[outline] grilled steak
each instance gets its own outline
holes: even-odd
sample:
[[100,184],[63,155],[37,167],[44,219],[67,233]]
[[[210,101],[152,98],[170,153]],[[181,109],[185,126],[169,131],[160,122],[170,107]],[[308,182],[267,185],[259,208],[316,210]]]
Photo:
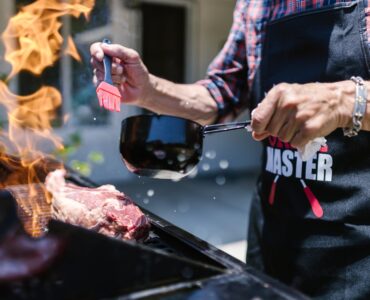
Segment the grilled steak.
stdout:
[[46,188],[53,195],[52,206],[52,216],[53,218],[64,222],[94,230],[102,234],[127,240],[143,240],[148,236],[150,225],[148,219],[134,203],[131,199],[119,191],[112,185],[104,185],[97,188],[90,188],[82,187],[66,182],[64,178],[65,170],[57,170],[48,174],[45,181]]

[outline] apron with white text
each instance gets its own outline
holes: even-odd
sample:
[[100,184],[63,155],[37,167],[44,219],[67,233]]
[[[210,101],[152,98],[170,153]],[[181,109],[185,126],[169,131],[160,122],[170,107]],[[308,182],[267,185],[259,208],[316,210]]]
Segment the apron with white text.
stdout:
[[[314,157],[306,162],[302,162],[296,150],[288,144],[272,137],[264,141],[262,172],[258,184],[257,200],[254,211],[259,211],[258,202],[262,208],[263,219],[258,219],[258,212],[252,218],[251,231],[259,227],[261,232],[250,233],[250,246],[247,262],[253,265],[255,261],[253,245],[257,239],[260,243],[265,271],[269,274],[311,296],[326,299],[345,299],[370,298],[370,132],[362,132],[355,138],[344,137],[341,129],[337,129],[327,137],[327,147],[322,147]],[[366,80],[370,79],[369,71],[370,53],[365,20],[365,1],[349,1],[331,6],[285,17],[268,23],[266,33],[261,64],[257,72],[252,95],[256,105],[273,85],[283,82],[294,83],[347,81],[351,76],[361,76]]]

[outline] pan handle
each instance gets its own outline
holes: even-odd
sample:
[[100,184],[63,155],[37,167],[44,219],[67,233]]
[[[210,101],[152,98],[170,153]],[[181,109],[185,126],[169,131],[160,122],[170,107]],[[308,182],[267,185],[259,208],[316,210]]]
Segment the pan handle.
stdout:
[[246,128],[252,122],[249,120],[247,121],[242,122],[226,123],[222,124],[206,125],[203,128],[203,135],[208,134],[214,133],[227,131],[241,129]]

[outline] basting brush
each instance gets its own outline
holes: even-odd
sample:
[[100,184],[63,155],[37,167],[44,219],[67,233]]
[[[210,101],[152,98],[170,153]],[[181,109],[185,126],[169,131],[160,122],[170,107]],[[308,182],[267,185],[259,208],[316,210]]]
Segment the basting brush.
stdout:
[[[104,79],[98,86],[96,90],[97,96],[98,97],[100,106],[112,111],[120,112],[121,95],[117,87],[116,88],[113,84],[111,73],[112,58],[108,55],[104,55],[103,61],[104,69]],[[108,39],[103,39],[102,43],[111,44],[111,41]]]

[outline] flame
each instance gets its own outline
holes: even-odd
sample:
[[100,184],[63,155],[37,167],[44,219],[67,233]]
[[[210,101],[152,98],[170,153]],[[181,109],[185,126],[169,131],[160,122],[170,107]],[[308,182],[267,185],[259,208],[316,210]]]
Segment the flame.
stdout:
[[71,37],[68,37],[67,43],[67,47],[64,53],[73,57],[75,60],[80,61],[81,61],[81,59],[76,47]]
[[22,8],[20,12],[15,16],[11,18],[2,36],[5,47],[5,60],[9,62],[12,66],[12,70],[8,77],[10,78],[22,70],[26,70],[31,72],[36,75],[40,75],[45,68],[52,65],[58,60],[60,51],[63,43],[63,39],[59,32],[62,24],[59,18],[66,15],[71,15],[77,18],[82,14],[87,19],[91,10],[95,3],[95,0],[70,0],[68,4],[59,0],[39,0]]
[[[35,237],[41,234],[40,225],[37,220],[45,216],[45,205],[40,204],[39,197],[43,194],[43,199],[50,202],[50,198],[45,188],[42,184],[48,172],[56,168],[62,167],[62,163],[50,155],[43,153],[41,149],[59,149],[63,148],[62,140],[54,134],[51,123],[57,114],[57,110],[62,104],[62,95],[55,87],[43,86],[33,94],[22,96],[11,93],[5,81],[0,81],[0,103],[6,108],[7,122],[0,130],[0,188],[8,188],[15,194],[20,206],[31,219],[26,222],[26,230]],[[62,53],[72,56],[75,60],[81,60],[77,49],[70,35],[65,45],[63,39],[59,32],[63,24],[60,19],[63,16],[70,15],[77,18],[83,15],[87,20],[96,0],[71,0],[67,1],[55,0],[38,0],[29,5],[22,7],[16,15],[12,17],[2,35],[2,39],[5,46],[5,54],[4,59],[11,64],[12,69],[8,76],[8,80],[23,70],[31,72],[36,76],[41,75],[46,68],[56,63]],[[27,191],[15,187],[28,184]]]

